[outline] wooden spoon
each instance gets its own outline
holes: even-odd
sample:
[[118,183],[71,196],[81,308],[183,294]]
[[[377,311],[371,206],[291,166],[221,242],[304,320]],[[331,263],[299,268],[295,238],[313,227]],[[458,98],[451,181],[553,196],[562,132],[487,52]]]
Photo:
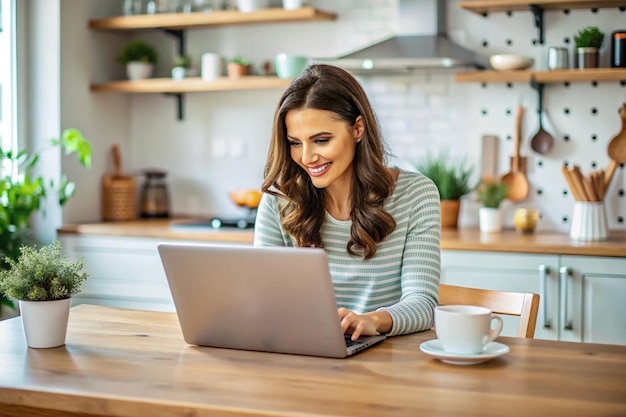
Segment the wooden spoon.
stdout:
[[520,169],[520,157],[521,135],[521,125],[524,111],[523,106],[519,105],[517,110],[515,122],[515,147],[511,171],[503,176],[501,180],[508,186],[508,199],[514,202],[520,202],[526,199],[529,191],[529,185],[527,177]]
[[608,146],[608,154],[610,158],[618,163],[626,164],[626,102],[621,106],[620,114],[622,122],[622,127],[620,131],[617,135],[612,138]]

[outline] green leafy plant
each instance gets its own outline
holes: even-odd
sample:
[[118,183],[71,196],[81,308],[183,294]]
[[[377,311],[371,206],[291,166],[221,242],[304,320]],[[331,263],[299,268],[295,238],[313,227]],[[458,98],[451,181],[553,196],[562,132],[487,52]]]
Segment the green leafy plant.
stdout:
[[158,55],[156,49],[151,45],[141,40],[134,40],[125,45],[117,58],[118,62],[125,64],[129,62],[136,62],[136,61],[156,64],[158,60]]
[[[33,214],[41,209],[42,204],[49,195],[56,193],[58,197],[58,202],[61,207],[75,194],[75,184],[69,181],[66,175],[62,174],[58,182],[51,180],[45,180],[42,175],[35,175],[34,171],[42,153],[46,150],[59,147],[68,155],[76,153],[80,164],[85,167],[91,167],[91,145],[78,129],[67,129],[63,131],[60,139],[56,138],[51,139],[39,149],[32,153],[22,150],[16,152],[0,150],[0,270],[9,268],[8,260],[17,260],[20,253],[20,247],[31,241],[31,230],[30,221]],[[0,295],[0,306],[5,305],[13,308],[13,303],[7,298]]]
[[581,29],[574,36],[575,48],[594,47],[600,49],[603,43],[604,37],[606,35],[595,26],[588,26]]
[[239,56],[235,56],[229,60],[229,63],[233,63],[245,66],[249,66],[251,65],[251,61],[250,59]]
[[192,56],[188,55],[184,55],[182,56],[177,56],[173,59],[172,64],[173,67],[177,67],[190,68],[192,64],[193,60]]
[[473,171],[473,166],[467,166],[467,162],[465,159],[458,164],[451,160],[447,154],[443,153],[437,156],[428,155],[421,161],[416,164],[416,169],[432,180],[438,188],[441,200],[458,200],[464,195],[468,194],[472,188],[469,184],[470,177]]
[[485,208],[499,208],[500,204],[508,196],[508,188],[505,183],[500,181],[492,182],[487,182],[481,181],[476,188],[478,198]]
[[6,297],[29,301],[48,301],[66,299],[79,292],[82,283],[88,276],[84,270],[84,263],[82,259],[73,262],[61,255],[61,243],[56,239],[54,242],[38,250],[35,246],[22,246],[17,260],[7,258],[10,269],[0,271],[0,290]]

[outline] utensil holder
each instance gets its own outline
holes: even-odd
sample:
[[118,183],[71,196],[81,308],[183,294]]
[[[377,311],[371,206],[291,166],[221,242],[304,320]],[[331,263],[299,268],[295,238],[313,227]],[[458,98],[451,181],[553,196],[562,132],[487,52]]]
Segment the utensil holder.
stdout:
[[587,241],[599,241],[608,239],[608,231],[605,207],[603,202],[575,202],[570,233],[570,238],[574,240]]

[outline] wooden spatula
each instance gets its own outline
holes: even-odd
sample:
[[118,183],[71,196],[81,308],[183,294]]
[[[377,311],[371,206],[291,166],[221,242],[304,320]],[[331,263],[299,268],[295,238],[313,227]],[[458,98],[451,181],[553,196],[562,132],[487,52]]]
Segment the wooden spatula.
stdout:
[[621,108],[620,112],[622,127],[619,133],[610,140],[608,147],[608,154],[610,158],[618,163],[626,163],[626,103],[624,103]]

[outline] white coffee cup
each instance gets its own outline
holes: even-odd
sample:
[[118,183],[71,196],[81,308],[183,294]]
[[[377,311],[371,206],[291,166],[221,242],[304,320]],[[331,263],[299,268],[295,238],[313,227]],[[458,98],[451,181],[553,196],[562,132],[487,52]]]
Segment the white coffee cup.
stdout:
[[[435,310],[435,330],[438,338],[444,351],[457,354],[476,354],[482,352],[486,344],[492,341],[500,335],[503,326],[503,322],[501,317],[492,313],[492,311],[484,307],[460,305],[448,305],[446,306],[438,306]],[[491,326],[494,319],[497,323],[496,329],[492,329]]]
[[214,80],[218,78],[222,75],[222,60],[220,55],[215,53],[204,53],[201,58],[201,76],[204,81],[209,81]]
[[284,9],[289,10],[295,10],[300,8],[303,7],[303,1],[301,0],[282,0],[282,4]]

